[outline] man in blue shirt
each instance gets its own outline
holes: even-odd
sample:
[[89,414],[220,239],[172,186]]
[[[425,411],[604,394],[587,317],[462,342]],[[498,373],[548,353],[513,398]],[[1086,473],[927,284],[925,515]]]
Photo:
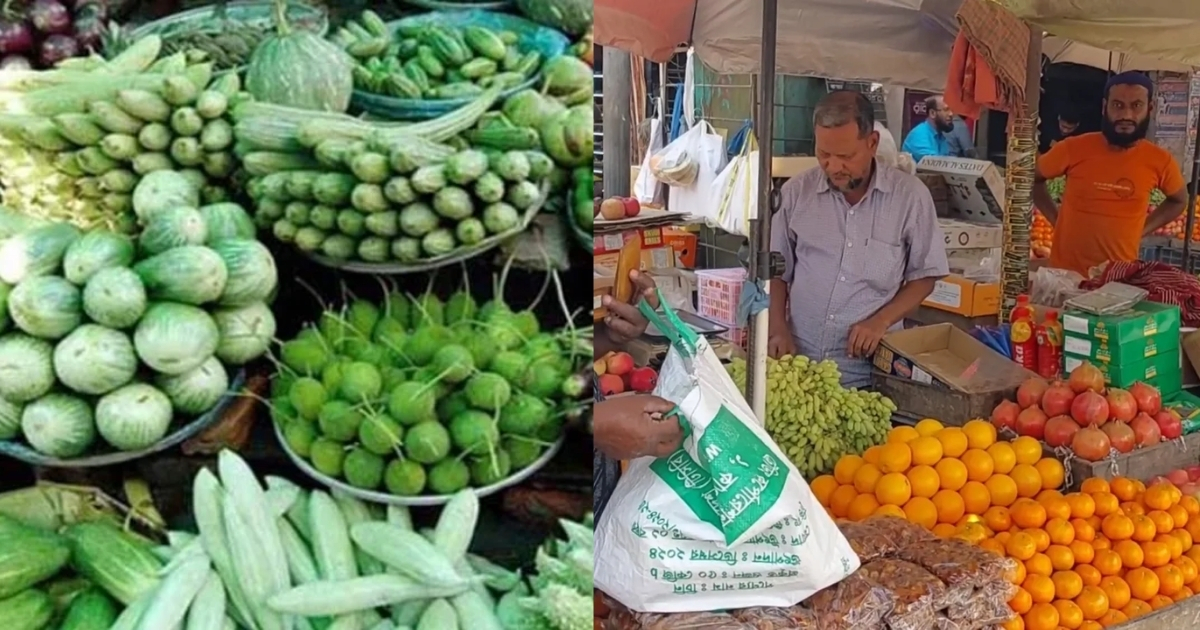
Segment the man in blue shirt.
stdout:
[[919,164],[920,160],[929,155],[938,156],[953,156],[947,137],[954,129],[953,120],[953,114],[940,96],[931,96],[925,100],[927,115],[927,120],[912,129],[902,145],[902,151],[909,153],[915,162]]
[[978,155],[972,134],[965,121],[961,116],[954,115],[952,121],[953,131],[947,135],[947,140],[951,155],[958,157],[977,159]]

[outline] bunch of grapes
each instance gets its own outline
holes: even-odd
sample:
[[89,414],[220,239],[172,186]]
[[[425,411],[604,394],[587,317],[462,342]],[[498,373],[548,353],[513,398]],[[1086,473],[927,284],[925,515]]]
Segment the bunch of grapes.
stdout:
[[[807,480],[830,473],[838,459],[845,454],[860,454],[871,446],[883,443],[891,426],[891,417],[896,408],[892,401],[878,393],[840,387],[841,374],[832,360],[816,362],[802,356],[791,356],[777,360],[768,358],[765,429]],[[737,386],[744,388],[746,377],[746,362],[738,358],[727,367]]]

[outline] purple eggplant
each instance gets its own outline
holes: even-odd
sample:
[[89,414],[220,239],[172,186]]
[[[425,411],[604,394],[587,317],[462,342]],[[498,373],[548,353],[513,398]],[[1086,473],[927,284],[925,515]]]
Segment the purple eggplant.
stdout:
[[57,34],[47,37],[41,44],[39,55],[39,61],[44,68],[51,68],[65,59],[78,56],[81,52],[79,44],[70,36]]
[[30,52],[34,47],[34,34],[27,22],[5,19],[0,19],[0,54],[20,54]]
[[32,65],[28,58],[21,55],[14,54],[3,57],[0,61],[0,71],[9,70],[32,70]]
[[35,0],[29,8],[28,14],[35,28],[42,33],[50,35],[68,34],[72,27],[72,17],[67,7],[57,0]]

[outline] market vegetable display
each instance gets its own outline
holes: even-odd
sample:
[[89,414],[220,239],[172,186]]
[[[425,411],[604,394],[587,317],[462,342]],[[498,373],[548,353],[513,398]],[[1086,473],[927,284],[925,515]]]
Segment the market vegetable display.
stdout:
[[239,366],[265,353],[275,333],[275,319],[266,304],[276,288],[277,274],[271,253],[253,238],[253,222],[242,208],[228,202],[196,208],[201,194],[184,174],[163,170],[146,176],[133,192],[136,209],[147,225],[139,239],[98,229],[84,234],[67,223],[51,223],[18,233],[0,244],[5,317],[0,322],[0,439],[24,438],[39,454],[66,459],[85,455],[101,441],[119,451],[135,451],[151,447],[168,433],[175,418],[197,416],[213,408],[228,391],[231,379],[227,367]]
[[560,436],[568,409],[576,406],[585,384],[575,375],[589,346],[575,331],[544,332],[531,311],[514,312],[498,300],[479,306],[465,289],[443,302],[433,295],[412,296],[391,292],[380,306],[358,298],[339,311],[326,309],[317,323],[280,347],[270,406],[288,448],[322,474],[363,490],[382,491],[399,496],[448,495],[467,487],[477,488],[495,484],[533,463]]
[[0,24],[0,70],[28,70],[32,68],[50,68],[68,59],[94,52],[100,47],[109,15],[109,3],[104,0],[83,0],[63,2],[56,0],[35,0],[27,3],[5,3]]
[[97,226],[124,233],[135,229],[132,193],[143,177],[155,171],[179,169],[200,191],[205,204],[227,200],[231,177],[238,165],[234,155],[232,125],[225,115],[231,102],[241,98],[237,74],[225,74],[215,79],[211,62],[192,63],[184,52],[159,59],[160,39],[148,36],[111,61],[90,59],[91,67],[29,72],[8,82],[3,94],[7,113],[0,115],[0,183],[4,186],[3,202],[10,208],[32,216],[71,222],[86,228]]
[[[767,379],[767,416],[764,427],[805,478],[810,479],[831,471],[839,458],[848,453],[860,453],[883,442],[891,425],[891,417],[897,406],[890,400],[878,393],[855,389],[845,390],[840,385],[840,373],[832,360],[816,362],[802,356],[791,356],[777,360],[768,358]],[[746,362],[738,358],[728,366],[728,371],[740,388],[745,388]]]

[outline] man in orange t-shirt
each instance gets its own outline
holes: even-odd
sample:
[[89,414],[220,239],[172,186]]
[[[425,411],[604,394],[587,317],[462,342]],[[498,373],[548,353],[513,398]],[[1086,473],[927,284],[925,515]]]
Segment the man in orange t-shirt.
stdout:
[[[1090,267],[1110,261],[1132,261],[1138,259],[1140,242],[1143,237],[1168,224],[1182,213],[1187,203],[1187,192],[1180,168],[1168,151],[1146,140],[1153,97],[1153,83],[1145,74],[1125,71],[1110,78],[1105,88],[1103,130],[1067,138],[1057,143],[1038,159],[1033,195],[1034,204],[1054,227],[1051,266],[1075,271],[1087,277]],[[1066,175],[1066,181],[1060,207],[1050,198],[1045,181]],[[1150,194],[1156,188],[1166,194],[1166,199],[1148,214]]]

